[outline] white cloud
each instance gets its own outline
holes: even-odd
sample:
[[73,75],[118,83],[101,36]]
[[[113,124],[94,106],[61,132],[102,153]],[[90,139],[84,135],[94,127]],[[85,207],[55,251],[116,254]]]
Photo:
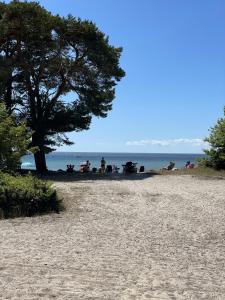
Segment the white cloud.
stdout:
[[179,145],[183,144],[183,145],[202,146],[207,147],[208,144],[202,139],[200,138],[195,138],[191,139],[187,138],[178,138],[176,139],[163,139],[159,140],[151,139],[146,139],[135,141],[128,141],[126,142],[126,146],[143,146],[148,145],[167,146]]

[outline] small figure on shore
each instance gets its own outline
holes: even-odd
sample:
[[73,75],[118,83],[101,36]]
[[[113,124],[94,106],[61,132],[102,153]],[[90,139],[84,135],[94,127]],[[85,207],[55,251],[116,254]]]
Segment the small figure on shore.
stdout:
[[113,171],[112,169],[113,173],[118,174],[120,169],[120,168],[115,165],[113,165]]
[[190,164],[190,161],[187,161],[185,165],[185,169],[186,167],[187,169]]
[[101,173],[104,173],[105,172],[105,168],[106,162],[104,158],[105,157],[102,157],[101,162]]
[[123,173],[126,174],[137,173],[137,166],[136,168],[137,163],[134,163],[131,161],[128,162],[127,161],[125,165],[121,165],[123,166]]
[[89,172],[90,170],[90,166],[91,164],[88,159],[87,161],[82,163],[80,167],[80,171],[83,173],[85,172]]
[[112,165],[107,165],[105,171],[107,174],[108,174],[112,173],[113,169]]
[[69,164],[68,166],[67,164],[67,168],[66,172],[68,173],[72,173],[74,170],[74,165]]
[[189,161],[187,161],[186,165],[185,163],[185,168],[191,169],[194,168],[195,164],[194,166],[194,163],[192,163]]
[[88,159],[86,162],[87,170],[88,173],[90,170],[90,166],[91,164]]
[[175,163],[171,161],[170,161],[169,165],[165,167],[161,168],[164,170],[173,170],[175,166]]

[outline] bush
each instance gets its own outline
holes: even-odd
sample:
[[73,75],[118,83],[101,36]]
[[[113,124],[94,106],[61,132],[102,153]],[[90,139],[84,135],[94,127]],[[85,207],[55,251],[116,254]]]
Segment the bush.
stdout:
[[8,113],[4,105],[0,102],[0,170],[16,170],[21,164],[20,160],[23,155],[27,154],[28,147],[30,142],[31,135],[26,128],[25,124],[18,125],[14,115],[8,116]]
[[24,216],[32,216],[37,214],[41,214],[49,212],[56,212],[58,213],[61,207],[61,202],[58,198],[56,191],[51,186],[49,183],[36,178],[30,175],[24,176],[14,176],[4,173],[0,173],[0,218],[6,218]]

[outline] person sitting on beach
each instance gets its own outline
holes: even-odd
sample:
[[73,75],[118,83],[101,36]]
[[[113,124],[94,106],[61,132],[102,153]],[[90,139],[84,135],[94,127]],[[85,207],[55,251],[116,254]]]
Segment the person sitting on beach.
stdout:
[[105,168],[106,162],[104,158],[105,157],[102,157],[101,162],[101,173],[104,173],[105,172]]
[[118,174],[120,169],[120,168],[115,165],[113,165],[113,169],[112,172]]
[[[193,164],[195,163],[187,162],[185,166],[185,168],[192,169],[193,169],[195,165]],[[187,164],[188,163],[190,164]]]
[[110,173],[112,173],[113,169],[112,165],[107,165],[105,171],[105,172],[109,174]]
[[168,166],[164,167],[163,170],[173,170],[175,166],[175,163],[171,161]]
[[190,161],[187,161],[185,165],[185,168],[188,168],[191,163]]
[[123,166],[123,172],[124,174],[137,173],[137,166],[136,168],[137,163],[133,163],[132,161],[127,161],[125,165],[121,165]]
[[71,173],[74,171],[74,165],[69,164],[68,166],[67,164],[67,168],[66,172]]
[[80,167],[80,171],[84,173],[85,172],[89,172],[90,170],[90,166],[91,164],[88,159],[87,161],[82,163]]

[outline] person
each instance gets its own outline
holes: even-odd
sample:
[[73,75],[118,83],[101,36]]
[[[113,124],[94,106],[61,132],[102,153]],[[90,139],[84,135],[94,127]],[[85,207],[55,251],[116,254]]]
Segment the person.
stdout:
[[120,169],[120,168],[115,165],[113,165],[113,169],[112,172],[118,174]]
[[81,163],[80,168],[80,170],[83,174],[85,172],[89,172],[90,170],[90,166],[91,164],[88,159],[86,162]]
[[192,163],[189,161],[187,161],[185,165],[185,168],[189,168],[189,165]]
[[107,165],[106,168],[105,172],[108,173],[112,173],[113,168],[112,165]]
[[192,163],[189,161],[188,161],[185,166],[185,168],[192,169],[195,167],[194,163]]
[[175,166],[175,163],[171,161],[170,161],[169,165],[163,168],[163,170],[173,170]]
[[101,173],[104,173],[105,172],[105,168],[106,162],[104,158],[105,157],[102,157],[101,162]]
[[74,170],[74,165],[69,164],[68,166],[67,164],[67,168],[66,172],[68,173],[72,173]]
[[121,165],[123,166],[123,173],[128,174],[133,173],[137,173],[137,166],[136,168],[137,163],[133,163],[132,161],[127,161],[125,165]]
[[90,170],[90,166],[91,164],[88,159],[86,162],[87,170],[88,173]]
[[175,165],[175,163],[171,161],[168,167],[167,166],[167,170],[171,170],[174,169]]
[[194,163],[190,163],[189,167],[187,168],[193,169],[195,167]]

